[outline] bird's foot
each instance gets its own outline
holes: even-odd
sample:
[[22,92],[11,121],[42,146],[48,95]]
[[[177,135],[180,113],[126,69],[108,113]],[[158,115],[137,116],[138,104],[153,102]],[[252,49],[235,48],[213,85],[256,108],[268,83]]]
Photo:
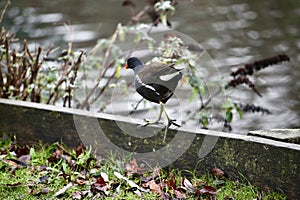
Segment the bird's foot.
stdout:
[[145,127],[152,124],[161,124],[163,123],[158,120],[154,120],[154,121],[148,119],[144,119],[144,120],[146,123],[142,125],[139,126],[141,127]]
[[167,127],[170,127],[172,125],[179,127],[180,127],[182,126],[174,122],[177,120],[175,119],[169,119],[168,122]]
[[166,136],[168,132],[169,127],[172,125],[179,127],[180,127],[182,126],[174,122],[177,120],[173,119],[168,119],[168,123],[165,127],[165,131],[163,141],[165,144]]

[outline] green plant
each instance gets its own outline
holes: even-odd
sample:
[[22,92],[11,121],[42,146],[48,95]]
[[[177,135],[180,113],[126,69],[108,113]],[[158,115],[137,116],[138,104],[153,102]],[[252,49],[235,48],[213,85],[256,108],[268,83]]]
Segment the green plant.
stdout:
[[170,199],[174,198],[185,199],[210,199],[214,198],[221,199],[253,199],[257,198],[270,199],[285,199],[285,195],[265,190],[261,191],[260,188],[254,186],[242,178],[241,181],[235,181],[225,177],[224,173],[221,169],[215,168],[209,173],[200,175],[195,172],[186,170],[179,171],[174,169],[162,169],[158,167],[147,170],[140,166],[136,160],[129,157],[123,157],[112,154],[106,159],[97,159],[91,156],[92,148],[85,149],[81,144],[76,149],[70,149],[62,144],[56,143],[46,146],[42,144],[29,147],[22,147],[7,139],[0,146],[0,199],[70,199],[90,199],[94,198],[109,199],[154,199],[161,198]]
[[80,63],[82,62],[83,52],[77,53],[72,53],[71,48],[55,60],[57,61],[56,66],[49,65],[48,61],[53,60],[49,55],[55,51],[52,47],[46,50],[39,47],[33,51],[29,49],[27,40],[24,40],[23,47],[15,48],[16,45],[21,45],[15,37],[14,39],[14,34],[7,32],[3,27],[0,36],[0,48],[1,46],[0,62],[1,66],[0,71],[0,97],[4,98],[50,104],[55,104],[60,98],[64,98],[63,103],[64,107],[68,102],[68,107],[71,107],[72,94],[75,88],[75,81]]
[[[231,131],[231,123],[236,112],[241,119],[244,112],[259,112],[269,114],[269,110],[258,105],[253,105],[249,102],[239,102],[228,95],[220,101],[219,97],[240,85],[245,85],[258,95],[262,96],[251,77],[254,73],[267,67],[285,61],[289,61],[289,57],[285,55],[279,55],[249,63],[227,75],[220,75],[218,81],[205,79],[205,63],[198,62],[206,51],[193,41],[184,39],[182,34],[174,32],[164,32],[158,37],[153,30],[160,23],[165,26],[171,26],[170,15],[174,14],[178,3],[174,0],[161,0],[147,1],[142,9],[136,11],[135,1],[129,0],[123,0],[123,6],[128,6],[131,10],[132,16],[127,25],[118,24],[113,35],[109,38],[100,39],[97,44],[90,52],[74,51],[70,42],[68,48],[57,55],[50,56],[58,52],[56,48],[45,49],[41,47],[29,49],[26,39],[22,44],[15,39],[13,34],[8,32],[2,27],[0,42],[0,97],[19,100],[50,104],[55,104],[59,102],[66,107],[72,107],[89,110],[93,107],[97,107],[98,111],[104,112],[107,105],[111,103],[111,99],[101,98],[116,88],[121,88],[123,95],[127,94],[130,83],[126,83],[120,75],[121,69],[134,50],[147,49],[152,58],[148,62],[156,62],[173,63],[185,69],[182,85],[189,85],[190,89],[189,100],[195,102],[199,102],[198,108],[186,112],[186,120],[193,120],[200,124],[202,128],[209,128],[214,122],[221,123]],[[142,100],[135,105],[130,113],[135,112]],[[123,47],[128,41],[132,43],[129,47]],[[8,4],[3,12],[7,10]],[[147,23],[150,18],[151,23]]]

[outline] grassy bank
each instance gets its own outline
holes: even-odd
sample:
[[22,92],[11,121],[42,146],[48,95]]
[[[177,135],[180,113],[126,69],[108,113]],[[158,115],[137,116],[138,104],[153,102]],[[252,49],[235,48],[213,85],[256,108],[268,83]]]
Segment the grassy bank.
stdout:
[[162,169],[158,167],[150,170],[144,170],[133,158],[122,158],[112,155],[107,159],[95,159],[91,153],[91,149],[87,150],[80,146],[76,149],[70,149],[63,145],[58,143],[46,146],[41,144],[34,147],[19,147],[9,140],[5,141],[1,140],[0,173],[0,199],[93,199],[97,198],[104,199],[193,199],[279,199],[285,199],[284,195],[269,191],[263,190],[253,185],[246,181],[238,181],[230,180],[222,170],[218,168],[211,169],[211,173],[200,175],[191,171],[179,171],[172,169]]

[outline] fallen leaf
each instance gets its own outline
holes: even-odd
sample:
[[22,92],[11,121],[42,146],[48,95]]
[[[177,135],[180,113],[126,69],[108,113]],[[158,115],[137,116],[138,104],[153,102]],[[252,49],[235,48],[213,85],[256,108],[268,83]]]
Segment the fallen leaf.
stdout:
[[171,189],[176,190],[177,188],[176,184],[174,179],[173,178],[171,179],[168,181],[167,180],[167,185],[169,189]]
[[144,192],[149,192],[143,188],[139,187],[137,184],[130,180],[126,177],[125,177],[121,174],[118,172],[114,172],[114,174],[117,178],[125,180],[130,186],[130,187],[139,189],[140,190]]
[[102,192],[106,195],[110,194],[109,193],[109,191],[110,187],[108,185],[102,186],[97,185],[93,188],[95,189]]
[[152,175],[148,176],[150,177],[145,177],[143,176],[141,177],[141,181],[145,183],[146,182],[148,182],[153,179]]
[[64,152],[60,149],[56,149],[56,151],[52,153],[52,154],[48,159],[49,163],[50,161],[51,163],[56,161],[61,158],[61,156],[63,153]]
[[77,177],[76,182],[78,185],[82,185],[86,184],[90,182],[89,180],[86,180],[82,178],[78,178]]
[[49,177],[50,176],[46,175],[41,177],[40,176],[38,183],[41,183],[46,181]]
[[161,196],[163,200],[170,200],[171,198],[170,199],[170,194],[166,192],[163,192],[163,194]]
[[156,180],[152,180],[142,185],[145,187],[149,187],[151,191],[159,194],[162,194],[162,190],[160,186],[161,185],[159,185],[154,181]]
[[83,147],[84,147],[82,143],[76,148],[76,154],[77,156],[81,155],[83,151]]
[[9,159],[5,160],[6,159],[2,160],[3,162],[15,168],[19,167],[19,161],[14,159]]
[[209,186],[205,186],[200,190],[198,191],[202,194],[206,194],[215,195],[216,193],[216,189],[212,188],[214,187]]
[[47,169],[47,166],[46,165],[42,165],[38,167],[40,168],[37,170],[42,171]]
[[128,163],[125,164],[125,168],[126,172],[127,175],[136,174],[142,175],[144,173],[144,169],[138,166],[136,159],[134,159]]
[[174,193],[177,199],[185,199],[186,197],[186,196],[183,192],[176,190],[174,190]]
[[186,189],[191,193],[194,193],[196,190],[188,179],[184,178],[183,184]]
[[34,196],[38,196],[38,197],[42,195],[48,194],[50,191],[51,190],[47,187],[45,188],[44,188],[40,191],[38,193],[34,193],[37,192],[35,190],[31,190],[30,193],[31,194]]
[[73,199],[82,199],[82,194],[79,190],[79,192],[74,192],[72,195]]
[[24,163],[25,165],[29,165],[31,160],[31,156],[29,155],[23,155],[19,157],[18,160],[20,162]]
[[50,190],[47,186],[46,188],[44,188],[38,193],[43,194],[48,194]]
[[101,176],[97,178],[95,184],[102,186],[105,186],[106,184],[105,180],[104,180]]
[[106,173],[102,172],[100,172],[100,174],[104,181],[107,182],[109,181],[108,176]]
[[15,146],[14,152],[16,153],[17,157],[21,157],[20,156],[29,154],[29,149],[27,147],[23,146],[24,147],[17,146],[16,148]]
[[142,194],[140,190],[135,190],[134,193],[141,198],[142,196]]
[[69,183],[61,189],[53,195],[55,196],[53,197],[56,197],[66,192],[69,188],[73,186],[73,184],[71,183]]
[[220,178],[224,176],[224,171],[216,167],[215,166],[212,170],[212,174],[217,177]]

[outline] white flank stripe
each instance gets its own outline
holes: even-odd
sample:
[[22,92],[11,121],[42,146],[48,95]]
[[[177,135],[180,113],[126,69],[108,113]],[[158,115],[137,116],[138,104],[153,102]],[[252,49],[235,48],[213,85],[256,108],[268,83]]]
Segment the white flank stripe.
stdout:
[[169,81],[170,80],[179,74],[179,72],[175,72],[175,73],[164,75],[160,76],[159,78],[163,81]]
[[142,82],[139,76],[137,74],[136,77],[137,80],[142,86],[147,88],[150,89],[155,92],[159,95],[159,94],[155,89],[155,88]]

